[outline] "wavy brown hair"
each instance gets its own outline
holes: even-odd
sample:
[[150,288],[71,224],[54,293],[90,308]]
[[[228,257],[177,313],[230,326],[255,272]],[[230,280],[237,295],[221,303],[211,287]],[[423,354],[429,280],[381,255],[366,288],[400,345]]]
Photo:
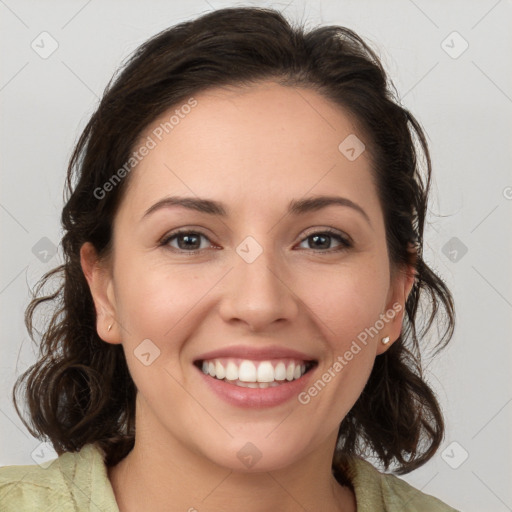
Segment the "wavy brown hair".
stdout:
[[[443,335],[435,334],[435,354],[452,338],[455,322],[453,300],[448,288],[423,260],[423,233],[431,175],[431,164],[426,137],[416,119],[402,105],[375,52],[355,32],[340,26],[322,26],[306,32],[302,24],[293,26],[277,10],[245,7],[220,9],[162,31],[141,45],[114,75],[76,145],[69,163],[66,185],[66,203],[62,212],[64,263],[43,276],[26,311],[25,321],[32,339],[41,336],[38,360],[14,383],[13,398],[17,412],[33,436],[50,441],[59,455],[67,451],[77,451],[87,443],[96,442],[106,453],[105,463],[111,467],[125,457],[134,445],[136,388],[130,375],[121,345],[106,344],[97,334],[94,303],[80,264],[80,248],[86,241],[93,244],[101,258],[110,252],[113,218],[129,179],[129,175],[99,200],[96,193],[129,158],[135,144],[146,127],[165,112],[201,91],[218,86],[250,86],[269,79],[285,86],[312,89],[349,113],[365,138],[384,218],[392,273],[409,263],[415,269],[416,279],[406,303],[402,334],[391,347],[376,359],[369,379],[357,402],[340,424],[332,471],[342,480],[345,456],[377,457],[387,470],[393,462],[396,474],[408,473],[431,459],[444,437],[444,422],[438,401],[423,376],[422,363],[426,334],[444,306]],[[35,313],[43,304],[50,308],[50,317],[40,333],[34,326]],[[22,386],[30,417],[29,423],[21,415],[15,397]],[[420,330],[416,316],[421,302],[430,310]],[[58,277],[58,287],[50,292],[46,287]],[[416,251],[408,251],[409,244],[414,244]]]

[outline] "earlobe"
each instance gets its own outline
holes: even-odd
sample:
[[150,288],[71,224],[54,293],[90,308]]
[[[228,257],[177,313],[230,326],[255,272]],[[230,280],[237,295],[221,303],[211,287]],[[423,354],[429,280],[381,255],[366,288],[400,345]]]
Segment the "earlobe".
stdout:
[[381,334],[377,348],[376,355],[380,355],[387,351],[393,344],[398,338],[392,340],[389,335],[383,336]]
[[386,317],[390,319],[380,334],[379,342],[377,347],[377,356],[387,351],[400,336],[402,330],[402,326],[406,303],[409,295],[415,282],[415,270],[413,266],[408,265],[405,270],[396,274],[395,278],[387,306]]
[[80,252],[80,258],[82,270],[88,283],[95,307],[96,317],[96,329],[99,337],[109,343],[117,344],[121,342],[119,335],[118,325],[116,321],[116,311],[114,294],[112,292],[112,277],[111,272],[105,263],[100,261],[95,248],[89,241],[82,245]]

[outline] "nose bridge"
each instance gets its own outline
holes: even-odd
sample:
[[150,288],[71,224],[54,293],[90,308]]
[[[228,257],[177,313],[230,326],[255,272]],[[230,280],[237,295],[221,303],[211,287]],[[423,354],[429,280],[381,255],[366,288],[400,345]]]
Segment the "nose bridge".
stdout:
[[253,288],[252,293],[270,293],[275,294],[282,285],[276,277],[279,272],[280,265],[269,242],[263,247],[251,237],[243,242],[237,247],[236,251],[240,260],[236,263],[237,271],[237,279],[242,286]]
[[276,298],[276,296],[281,295],[281,290],[282,284],[276,276],[279,272],[280,264],[276,256],[270,236],[263,237],[259,236],[260,243],[252,236],[248,236],[237,246],[236,250],[239,260],[236,264],[236,281],[249,293],[264,296],[265,300],[271,300]]

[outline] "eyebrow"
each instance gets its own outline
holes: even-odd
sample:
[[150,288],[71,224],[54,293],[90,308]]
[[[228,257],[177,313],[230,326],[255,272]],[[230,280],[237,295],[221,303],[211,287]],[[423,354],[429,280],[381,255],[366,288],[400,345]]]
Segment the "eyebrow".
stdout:
[[[228,209],[220,202],[202,198],[195,198],[176,196],[169,196],[160,200],[147,209],[143,216],[143,218],[158,210],[174,206],[178,206],[203,213],[219,216],[224,218],[228,216]],[[351,208],[360,213],[371,226],[371,222],[369,217],[363,208],[356,203],[347,198],[336,196],[331,196],[321,195],[302,199],[290,201],[287,211],[288,214],[299,215],[319,210],[332,205],[337,205]]]

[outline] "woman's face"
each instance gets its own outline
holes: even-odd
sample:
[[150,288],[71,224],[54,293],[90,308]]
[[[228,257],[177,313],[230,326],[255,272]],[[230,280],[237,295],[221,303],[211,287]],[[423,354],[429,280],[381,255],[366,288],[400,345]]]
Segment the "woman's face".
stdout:
[[[145,145],[149,148],[134,170],[115,218],[113,252],[104,272],[89,271],[87,249],[82,252],[84,270],[89,279],[98,311],[98,333],[106,342],[123,344],[129,369],[138,390],[137,433],[150,432],[154,443],[181,446],[219,465],[242,471],[261,471],[284,467],[321,451],[332,454],[339,424],[358,398],[370,374],[376,356],[388,348],[379,341],[388,335],[392,343],[400,334],[403,306],[413,280],[400,273],[391,281],[383,218],[366,151],[359,153],[365,140],[341,109],[311,90],[288,88],[267,81],[247,89],[213,89],[195,96],[190,108],[176,106],[146,129],[134,151]],[[339,198],[341,202],[310,203],[319,196]]]

